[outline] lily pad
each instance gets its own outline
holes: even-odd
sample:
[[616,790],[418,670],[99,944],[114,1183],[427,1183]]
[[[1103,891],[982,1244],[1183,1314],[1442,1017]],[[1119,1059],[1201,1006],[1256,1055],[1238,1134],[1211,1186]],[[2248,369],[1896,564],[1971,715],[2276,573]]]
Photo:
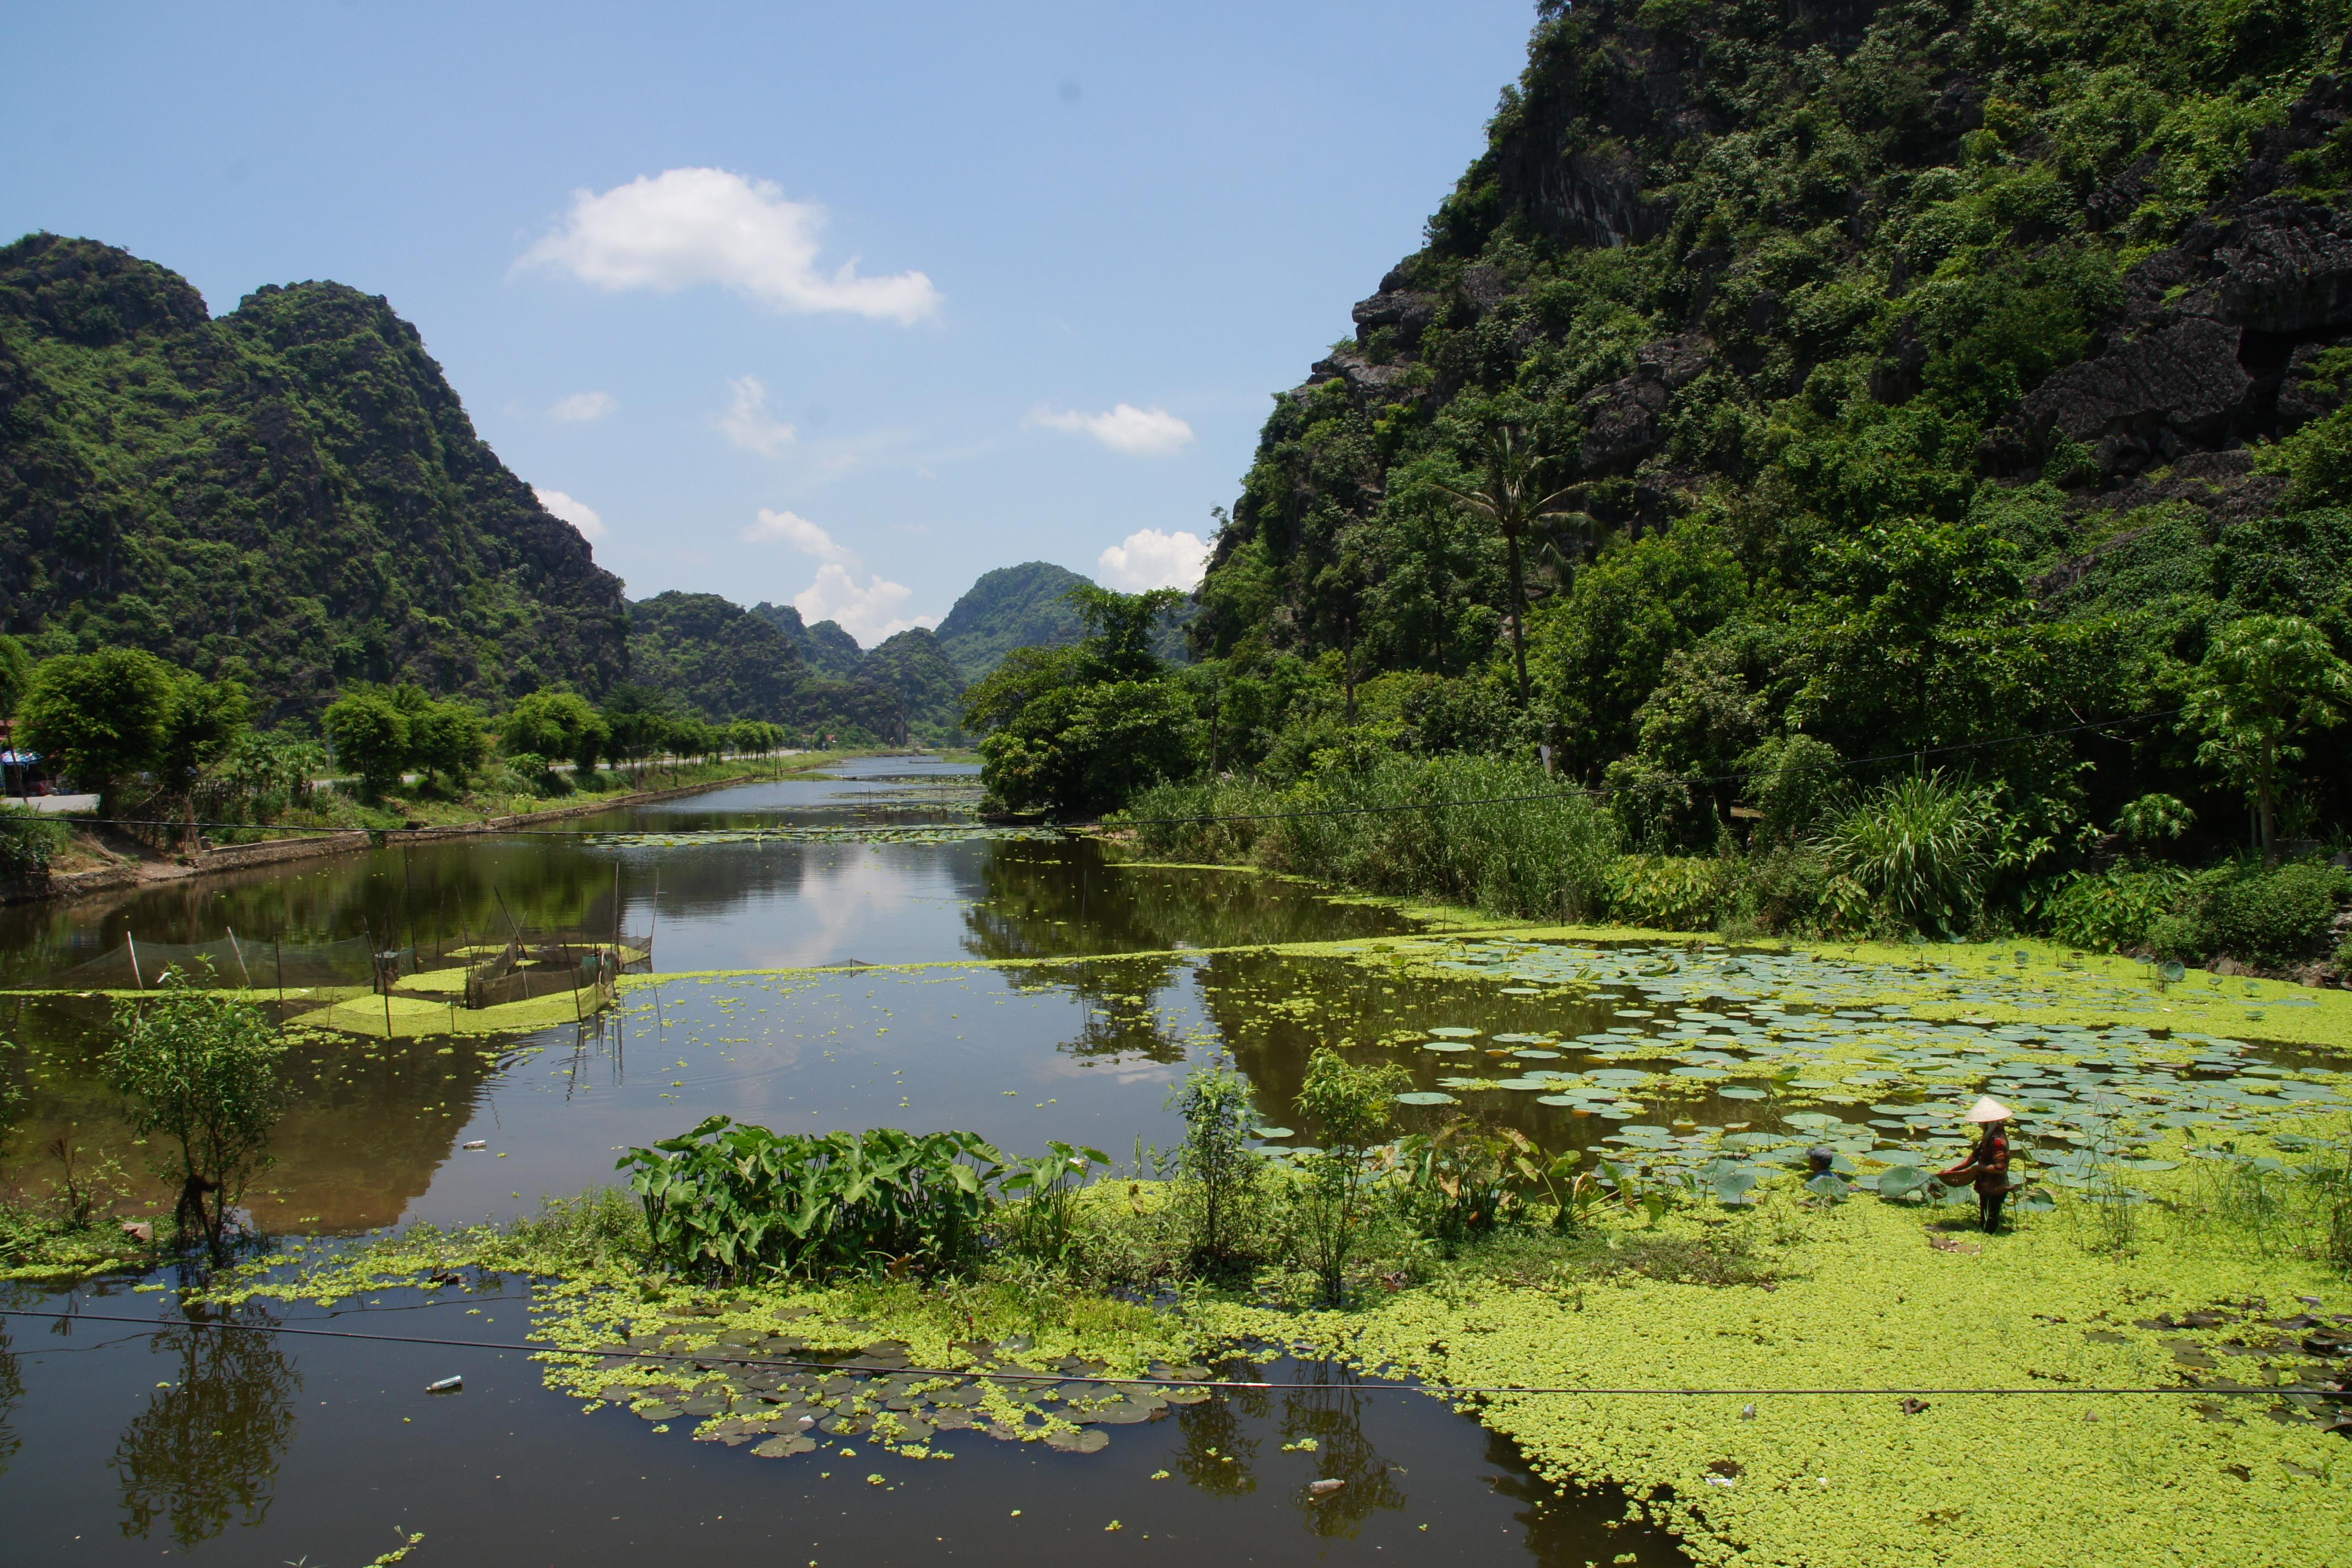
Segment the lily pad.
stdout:
[[1257,1127],[1252,1129],[1252,1134],[1259,1138],[1270,1140],[1292,1137],[1295,1133],[1294,1130],[1286,1127]]
[[1433,1106],[1460,1103],[1456,1096],[1438,1091],[1423,1090],[1400,1093],[1394,1097],[1397,1103],[1414,1106]]
[[819,1445],[805,1435],[794,1434],[772,1437],[754,1446],[751,1451],[757,1457],[772,1458],[796,1456],[815,1451]]

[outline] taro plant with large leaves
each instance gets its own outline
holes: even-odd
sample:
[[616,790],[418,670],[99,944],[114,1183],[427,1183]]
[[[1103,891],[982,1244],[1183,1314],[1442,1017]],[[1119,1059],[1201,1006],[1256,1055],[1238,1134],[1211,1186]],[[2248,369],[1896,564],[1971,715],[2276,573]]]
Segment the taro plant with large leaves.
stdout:
[[1049,1141],[1045,1155],[1016,1161],[1014,1170],[1000,1183],[1001,1193],[1022,1194],[1006,1214],[1005,1234],[1008,1246],[1041,1263],[1057,1268],[1068,1266],[1076,1246],[1078,1196],[1094,1167],[1109,1165],[1109,1156],[1097,1150]]
[[1399,1142],[1397,1162],[1403,1179],[1397,1198],[1404,1216],[1422,1235],[1450,1249],[1485,1236],[1518,1216],[1521,1205],[1517,1184],[1540,1178],[1541,1151],[1516,1129],[1491,1130],[1468,1118],[1458,1118],[1433,1133],[1410,1134]]
[[992,1203],[990,1186],[1003,1163],[999,1152],[975,1133],[956,1131],[917,1135],[891,1128],[817,1135],[780,1133],[719,1115],[650,1148],[630,1148],[617,1163],[644,1205],[655,1256],[688,1278],[733,1282],[776,1275],[816,1277],[846,1272],[949,1273],[971,1260]]

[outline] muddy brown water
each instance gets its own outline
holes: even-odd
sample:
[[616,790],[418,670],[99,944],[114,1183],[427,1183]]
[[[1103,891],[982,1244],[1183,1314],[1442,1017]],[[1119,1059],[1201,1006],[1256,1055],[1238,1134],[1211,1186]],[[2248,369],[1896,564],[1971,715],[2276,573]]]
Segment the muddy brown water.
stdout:
[[[616,1148],[677,1133],[713,1111],[786,1129],[970,1127],[1013,1152],[1057,1138],[1118,1152],[1175,1140],[1167,1092],[1192,1063],[1223,1051],[1253,1079],[1265,1121],[1285,1125],[1308,1050],[1322,1038],[1372,1040],[1400,1021],[1505,1027],[1492,988],[1387,979],[1360,965],[1233,949],[1409,933],[1404,918],[1272,877],[1113,864],[1091,843],[957,837],[950,804],[970,790],[970,769],[894,757],[849,765],[839,778],[761,784],[563,826],[656,836],[617,846],[572,835],[438,842],[150,889],[109,902],[0,910],[0,973],[16,984],[132,938],[156,943],[282,932],[320,941],[393,931],[424,945],[488,927],[503,908],[524,923],[654,931],[660,983],[597,1024],[498,1042],[342,1041],[295,1053],[296,1096],[251,1208],[267,1232],[349,1234],[403,1223],[506,1217],[613,1178]],[[1079,1562],[1109,1552],[1257,1562],[1680,1561],[1672,1542],[1626,1525],[1614,1493],[1558,1495],[1476,1423],[1423,1395],[1352,1390],[1335,1369],[1283,1362],[1279,1376],[1318,1385],[1169,1412],[1088,1456],[952,1434],[953,1462],[820,1454],[773,1461],[559,1398],[518,1352],[174,1327],[171,1291],[134,1293],[126,1280],[63,1296],[1,1287],[9,1308],[161,1318],[161,1327],[10,1317],[0,1361],[0,1561],[362,1563],[394,1545],[394,1526],[426,1532],[410,1563],[626,1563],[683,1548],[716,1563]],[[140,1189],[140,1163],[97,1072],[105,1005],[67,994],[5,1002],[26,1107],[0,1184],[39,1201],[58,1173],[45,1147],[60,1135]],[[394,1291],[344,1309],[247,1309],[248,1320],[513,1345],[528,1325],[523,1284],[503,1298],[449,1306]],[[998,964],[712,980],[700,972],[837,964],[924,965],[974,959]],[[1507,1112],[1552,1145],[1584,1142],[1602,1129],[1520,1101]],[[690,834],[881,826],[899,840],[692,839]],[[1319,1501],[1302,1489],[1346,1454],[1349,1486]],[[456,1373],[464,1393],[427,1397],[425,1384]]]

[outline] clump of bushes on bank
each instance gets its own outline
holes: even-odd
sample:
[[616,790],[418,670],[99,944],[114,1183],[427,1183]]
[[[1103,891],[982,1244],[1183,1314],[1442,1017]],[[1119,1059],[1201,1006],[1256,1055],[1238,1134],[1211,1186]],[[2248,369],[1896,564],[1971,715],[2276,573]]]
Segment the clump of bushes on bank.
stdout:
[[36,879],[46,876],[52,862],[66,846],[67,830],[63,824],[23,807],[0,805],[0,880]]
[[[1102,1152],[1054,1142],[1035,1158],[1010,1157],[971,1132],[912,1134],[888,1129],[814,1136],[780,1133],[713,1117],[683,1136],[628,1152],[621,1163],[640,1206],[633,1216],[593,1196],[546,1215],[532,1245],[604,1261],[626,1258],[693,1282],[715,1285],[856,1278],[975,1280],[1037,1293],[1148,1294],[1192,1283],[1244,1286],[1277,1300],[1339,1305],[1376,1279],[1394,1288],[1469,1246],[1508,1234],[1574,1250],[1610,1205],[1654,1220],[1697,1193],[1643,1184],[1629,1171],[1578,1174],[1574,1154],[1554,1161],[1519,1135],[1465,1116],[1433,1132],[1396,1136],[1396,1096],[1411,1084],[1402,1068],[1318,1051],[1294,1107],[1321,1145],[1274,1159],[1249,1143],[1254,1113],[1247,1082],[1222,1064],[1196,1068],[1172,1097],[1187,1132],[1174,1151],[1139,1150],[1134,1170],[1121,1174]],[[1700,1258],[1677,1237],[1614,1247],[1607,1264],[1711,1283],[1751,1282],[1766,1276],[1740,1244],[1721,1238]]]

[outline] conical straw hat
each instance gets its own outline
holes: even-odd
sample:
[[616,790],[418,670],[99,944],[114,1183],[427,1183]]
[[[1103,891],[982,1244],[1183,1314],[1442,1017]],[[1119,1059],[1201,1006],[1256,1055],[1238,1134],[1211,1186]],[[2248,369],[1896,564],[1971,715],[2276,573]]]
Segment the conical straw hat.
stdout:
[[1966,1120],[1974,1123],[1989,1123],[2011,1120],[2012,1114],[2009,1109],[1990,1097],[1981,1097],[1968,1114]]

